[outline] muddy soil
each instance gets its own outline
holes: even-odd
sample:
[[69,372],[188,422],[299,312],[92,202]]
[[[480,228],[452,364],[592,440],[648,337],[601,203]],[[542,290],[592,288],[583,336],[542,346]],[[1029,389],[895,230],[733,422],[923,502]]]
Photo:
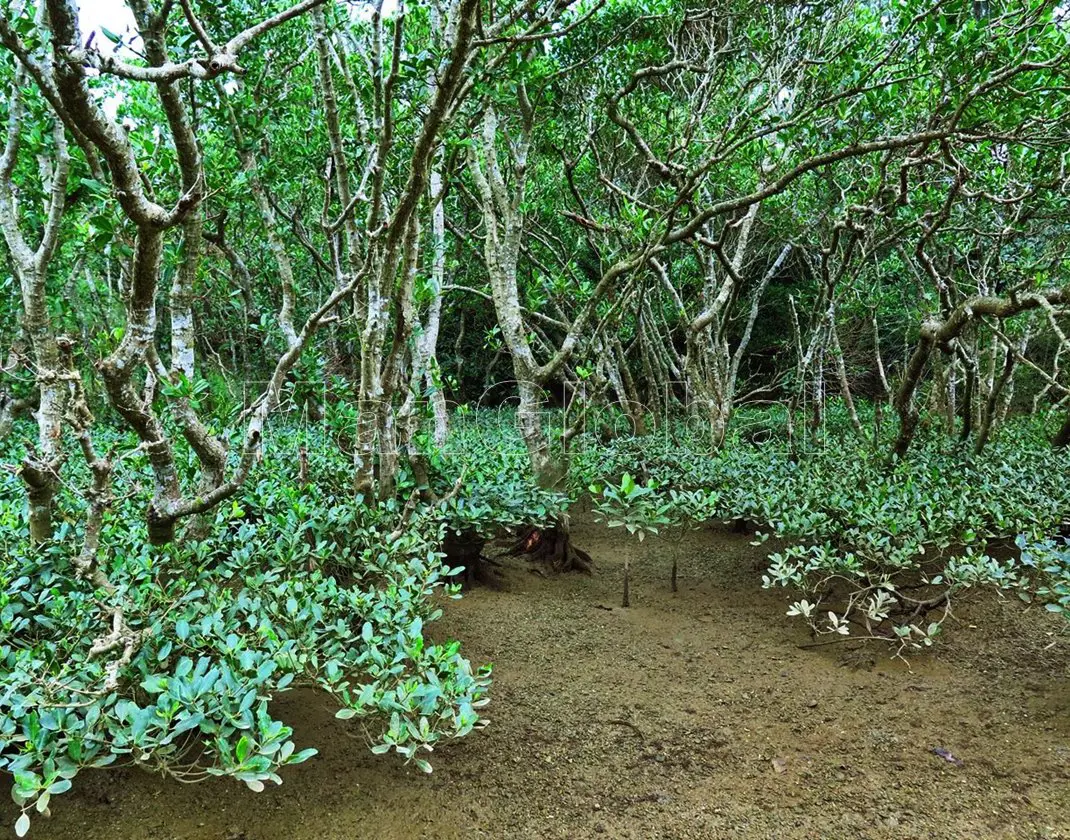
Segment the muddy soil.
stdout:
[[[518,561],[508,564],[498,588],[480,588],[449,606],[434,635],[460,638],[471,660],[496,664],[490,728],[436,751],[432,776],[369,753],[359,730],[336,720],[327,701],[312,693],[292,692],[276,701],[303,746],[316,745],[321,755],[284,775],[285,784],[258,795],[228,780],[187,786],[133,769],[88,773],[55,804],[55,818],[35,821],[31,836],[36,840],[407,840],[415,838],[875,838],[1070,838],[1070,638],[1062,619],[993,598],[958,611],[935,654],[912,658],[908,668],[879,646],[798,648],[810,639],[799,621],[785,617],[785,597],[759,589],[766,548],[751,547],[746,536],[712,530],[669,535],[642,544],[592,525],[579,525],[574,536],[600,566],[596,576],[537,577]],[[621,557],[633,556],[632,608],[619,608]],[[669,592],[672,554],[680,558],[680,592]],[[5,796],[0,824],[11,826],[15,811]],[[930,751],[939,746],[963,761],[958,767]]]

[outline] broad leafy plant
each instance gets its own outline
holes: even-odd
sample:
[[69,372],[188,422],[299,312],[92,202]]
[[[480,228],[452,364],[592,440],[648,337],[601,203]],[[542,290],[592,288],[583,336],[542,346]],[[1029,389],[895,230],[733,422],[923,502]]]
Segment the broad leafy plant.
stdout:
[[[43,549],[28,546],[25,508],[9,475],[0,490],[0,768],[14,776],[13,796],[23,809],[15,829],[24,835],[35,813],[45,813],[84,768],[134,762],[190,781],[211,775],[234,777],[255,792],[281,780],[278,770],[314,756],[315,748],[298,748],[289,726],[273,712],[272,698],[302,685],[326,692],[339,704],[339,719],[360,718],[376,752],[393,751],[430,773],[426,755],[443,739],[462,736],[485,723],[478,710],[488,701],[489,669],[473,669],[455,642],[430,643],[424,629],[442,613],[434,594],[459,595],[438,550],[445,525],[440,511],[430,506],[411,511],[393,502],[369,506],[313,484],[296,491],[288,458],[272,458],[241,498],[216,510],[211,537],[151,548],[121,499],[105,521],[107,590],[79,577],[73,561],[80,547],[79,528],[64,525]],[[137,496],[144,468],[132,457],[115,480],[124,495]],[[128,637],[112,637],[112,622],[120,610]],[[81,500],[67,496],[62,503],[74,522]],[[312,473],[329,472],[326,464],[315,464]]]

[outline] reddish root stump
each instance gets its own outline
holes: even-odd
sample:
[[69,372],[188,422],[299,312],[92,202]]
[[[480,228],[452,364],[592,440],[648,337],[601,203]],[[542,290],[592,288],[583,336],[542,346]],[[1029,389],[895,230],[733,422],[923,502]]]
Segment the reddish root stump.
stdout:
[[572,543],[568,529],[561,524],[550,528],[542,529],[531,527],[524,529],[519,535],[510,552],[516,555],[524,555],[533,561],[544,563],[557,573],[578,571],[587,574],[593,574],[595,564],[590,555]]

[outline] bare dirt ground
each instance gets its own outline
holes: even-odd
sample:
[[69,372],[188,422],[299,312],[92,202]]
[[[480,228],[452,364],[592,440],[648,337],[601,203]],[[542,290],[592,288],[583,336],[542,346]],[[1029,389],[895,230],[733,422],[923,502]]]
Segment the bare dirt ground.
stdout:
[[[295,727],[299,745],[319,747],[321,755],[284,775],[285,785],[257,795],[228,780],[187,786],[131,769],[86,774],[54,804],[55,818],[34,821],[32,840],[412,840],[416,838],[674,838],[1070,838],[1070,640],[1064,620],[993,599],[960,610],[936,652],[902,665],[877,646],[799,649],[809,639],[802,624],[785,616],[785,596],[759,589],[766,549],[751,547],[746,536],[711,530],[654,538],[640,546],[625,535],[582,524],[574,536],[599,564],[597,576],[535,577],[519,561],[508,568],[498,588],[481,588],[450,604],[433,635],[460,638],[471,660],[496,664],[490,728],[436,751],[432,776],[369,753],[359,731],[336,720],[325,699],[299,691],[278,698],[281,713]],[[633,559],[632,608],[620,609],[620,560],[628,552]],[[668,589],[672,554],[680,558],[680,593]],[[10,827],[15,813],[9,799],[0,809],[2,824]],[[939,746],[964,762],[956,767],[930,751]]]

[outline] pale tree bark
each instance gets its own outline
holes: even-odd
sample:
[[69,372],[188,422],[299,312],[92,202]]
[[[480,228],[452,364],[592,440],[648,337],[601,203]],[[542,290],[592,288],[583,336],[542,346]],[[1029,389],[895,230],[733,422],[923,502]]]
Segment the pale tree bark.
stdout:
[[441,320],[445,258],[445,218],[442,204],[443,189],[441,172],[436,164],[430,173],[429,182],[432,207],[432,256],[428,280],[431,297],[426,318],[424,322],[411,304],[402,306],[402,317],[409,320],[408,332],[415,332],[411,345],[407,392],[397,413],[397,422],[400,448],[406,452],[419,484],[426,486],[429,480],[426,455],[420,448],[418,437],[422,414],[420,410],[423,393],[429,397],[433,416],[433,439],[436,446],[445,446],[448,430],[445,397],[439,379],[436,350]]
[[[829,325],[835,310],[835,299],[829,300],[832,290],[826,289],[827,294],[820,298],[812,319],[812,326],[809,339],[804,350],[802,342],[802,333],[792,299],[793,323],[797,356],[795,373],[796,383],[788,406],[789,424],[789,435],[794,435],[794,414],[801,407],[810,409],[810,419],[807,426],[812,436],[816,436],[823,422],[823,415],[825,395],[824,378],[824,362],[829,340]],[[807,404],[808,393],[810,397]]]
[[979,319],[986,317],[1001,321],[1035,309],[1044,309],[1051,314],[1056,306],[1064,307],[1070,304],[1070,287],[1062,287],[1005,298],[978,295],[968,298],[957,305],[943,318],[929,317],[922,323],[917,344],[909,360],[894,402],[900,421],[900,429],[892,451],[894,457],[903,457],[911,445],[920,417],[915,396],[934,349],[948,346],[962,334],[965,329]]
[[[437,345],[441,322],[446,255],[445,190],[443,175],[443,150],[440,145],[436,150],[429,177],[429,199],[431,206],[431,228],[432,256],[428,280],[430,297],[426,319],[413,345],[411,393],[417,393],[422,379],[431,403],[434,421],[433,440],[438,447],[444,446],[448,433],[447,407],[437,357]],[[443,13],[438,4],[433,2],[430,12],[432,30],[443,26]],[[433,91],[438,86],[435,74],[429,71],[426,82],[429,90]]]
[[56,60],[56,87],[67,111],[103,155],[111,175],[114,189],[123,210],[136,228],[126,307],[126,324],[120,344],[99,366],[112,405],[139,437],[154,474],[154,492],[148,516],[150,540],[159,544],[174,538],[174,524],[164,512],[179,501],[181,492],[171,444],[159,418],[133,384],[137,369],[148,363],[149,354],[154,345],[157,322],[156,301],[165,230],[181,224],[192,208],[199,204],[200,195],[183,196],[170,211],[153,201],[144,187],[137,158],[123,129],[104,115],[88,87],[84,66],[67,58],[81,42],[77,26],[77,10],[72,0],[47,0]]
[[494,105],[488,104],[484,111],[480,135],[469,148],[469,164],[477,189],[485,228],[484,255],[493,300],[503,341],[509,352],[518,389],[517,425],[527,449],[534,474],[539,481],[550,481],[552,470],[549,441],[539,416],[542,393],[540,370],[530,343],[519,300],[517,268],[523,235],[523,218],[521,208],[525,195],[527,158],[531,143],[533,112],[522,85],[519,94],[521,127],[510,149],[511,179],[508,183],[498,163],[498,118]]
[[[383,395],[381,377],[382,349],[387,326],[387,316],[378,277],[373,277],[366,283],[365,296],[358,308],[358,317],[362,320],[356,440],[354,448],[354,490],[370,498],[374,491],[374,473],[377,436],[380,425]],[[352,179],[342,139],[340,114],[334,80],[330,35],[323,12],[317,8],[313,13],[320,84],[330,146],[334,185],[342,210],[346,250],[351,272],[367,250],[362,247],[353,212]],[[373,196],[368,214],[368,228],[378,225],[381,219],[383,159],[389,153],[392,141],[391,101],[380,98],[376,104],[373,130],[379,141],[373,148]],[[382,60],[382,21],[381,6],[375,6],[371,22],[373,43],[370,68],[377,94],[390,86],[385,81]],[[394,26],[402,26],[400,19]]]
[[812,380],[811,417],[809,426],[811,433],[812,440],[817,441],[820,433],[824,426],[825,416],[825,410],[827,395],[825,365],[827,349],[828,330],[822,334],[822,345],[819,352],[815,358],[815,373]]
[[734,383],[729,383],[731,359],[726,328],[730,301],[734,298],[736,288],[760,205],[756,203],[749,207],[740,224],[734,251],[730,261],[721,260],[724,271],[717,270],[718,259],[723,253],[718,246],[707,254],[704,297],[709,303],[706,309],[688,324],[688,348],[685,365],[689,381],[704,404],[710,426],[711,443],[716,449],[723,444],[732,407]]
[[[110,403],[139,438],[154,475],[154,489],[147,516],[150,541],[158,545],[172,540],[178,520],[204,511],[237,489],[234,480],[224,480],[227,452],[206,429],[187,400],[178,400],[176,416],[203,469],[200,491],[193,500],[184,499],[170,439],[152,404],[152,378],[170,375],[156,356],[157,298],[165,232],[182,225],[186,230],[185,264],[171,308],[179,327],[172,349],[172,365],[176,374],[195,373],[188,304],[201,252],[199,208],[205,190],[198,143],[175,82],[190,77],[209,78],[236,68],[237,53],[253,39],[323,0],[306,0],[245,30],[219,48],[205,43],[209,58],[175,64],[168,59],[163,41],[169,5],[155,15],[142,0],[132,0],[131,6],[145,42],[148,67],[136,67],[84,48],[78,29],[78,12],[74,0],[46,0],[54,66],[39,74],[38,84],[59,102],[64,122],[102,156],[110,172],[113,192],[135,231],[126,299],[126,323],[120,343],[99,366]],[[104,114],[87,83],[86,64],[118,77],[155,83],[175,147],[181,176],[181,194],[170,209],[157,203],[147,187],[139,161],[123,128]],[[258,442],[265,415],[255,415],[247,428],[246,441]],[[144,395],[134,386],[137,371],[146,369],[149,387]],[[243,480],[248,471],[245,449],[236,475]],[[297,356],[290,353],[280,365],[292,365]],[[264,399],[260,405],[274,408],[274,400]]]
[[1000,421],[1003,407],[1008,406],[1013,394],[1013,378],[1016,367],[1017,355],[1024,355],[1031,335],[1027,331],[1020,341],[1016,353],[1013,347],[1006,347],[1002,368],[989,387],[982,409],[981,420],[974,446],[974,454],[980,454],[987,444],[994,429]]
[[[784,247],[753,289],[745,328],[735,348],[731,348],[728,326],[743,278],[741,274],[760,206],[752,204],[736,226],[736,242],[731,257],[726,259],[722,242],[711,240],[708,229],[700,240],[706,248],[703,299],[706,305],[700,313],[686,322],[686,347],[683,368],[690,392],[695,394],[703,408],[709,426],[711,446],[718,448],[723,444],[734,407],[740,364],[750,342],[766,288],[790,254],[791,245]],[[664,269],[656,261],[652,262],[682,317],[687,317],[685,304],[672,286]]]
[[199,207],[193,210],[182,225],[183,234],[182,255],[169,296],[171,328],[171,373],[192,381],[195,375],[195,356],[196,332],[193,308],[196,278],[201,256],[203,235],[203,223],[197,211]]
[[610,368],[614,368],[619,372],[620,382],[622,387],[621,396],[631,408],[633,424],[637,434],[646,434],[646,421],[644,407],[641,401],[637,385],[627,362],[627,354],[618,336],[606,336],[610,345],[613,364]]
[[409,221],[410,229],[405,239],[400,267],[401,279],[392,300],[395,316],[393,340],[385,357],[379,364],[379,373],[382,395],[390,395],[387,399],[380,398],[378,409],[378,432],[380,464],[379,475],[379,492],[381,497],[394,496],[395,480],[399,462],[399,430],[403,438],[410,429],[402,422],[400,431],[393,395],[401,389],[407,352],[417,318],[414,302],[415,282],[421,231],[419,216],[414,214]]
[[37,413],[38,440],[21,465],[20,475],[27,489],[30,539],[36,545],[51,539],[53,500],[59,485],[59,471],[63,458],[62,447],[63,417],[67,401],[67,389],[61,378],[59,345],[48,312],[46,289],[49,266],[59,244],[59,230],[64,210],[70,159],[64,128],[56,117],[52,133],[55,149],[51,158],[42,167],[42,180],[47,186],[44,226],[35,249],[28,243],[20,225],[20,209],[12,178],[17,163],[26,106],[20,88],[28,82],[24,74],[18,71],[9,94],[7,136],[0,162],[0,225],[21,292],[23,329],[29,340],[39,397]]
[[647,426],[645,414],[645,407],[634,392],[634,384],[626,363],[621,361],[622,351],[618,356],[619,340],[605,336],[597,336],[593,344],[601,376],[606,380],[607,386],[616,397],[616,401],[630,423],[630,434],[639,436],[647,434]]
[[866,435],[859,417],[851,390],[844,357],[839,335],[835,313],[834,312],[829,325],[830,346],[834,359],[837,379],[852,428],[859,439],[865,441]]
[[[171,338],[170,370],[165,374],[170,381],[192,383],[196,376],[196,331],[193,308],[197,279],[203,253],[203,222],[202,206],[205,190],[205,177],[200,147],[177,81],[156,84],[177,154],[182,192],[186,207],[180,226],[183,233],[181,259],[169,295]],[[180,396],[175,402],[175,413],[187,441],[198,457],[201,467],[198,492],[207,492],[222,482],[226,468],[226,449],[202,422],[188,397]],[[131,0],[149,64],[158,67],[168,64],[168,53],[165,41],[166,17],[153,11],[144,0]]]
[[434,421],[434,440],[437,446],[445,445],[448,433],[448,419],[446,402],[437,355],[437,345],[441,322],[446,252],[445,229],[445,211],[443,197],[443,181],[440,168],[436,167],[431,173],[430,180],[431,199],[434,204],[432,212],[432,228],[433,258],[430,275],[431,297],[428,314],[419,342],[421,361],[424,368],[424,379],[432,405]]
[[[397,464],[395,399],[401,388],[409,343],[415,324],[411,304],[419,237],[418,208],[428,189],[433,161],[441,142],[442,132],[467,91],[465,71],[475,51],[476,21],[480,6],[477,0],[460,0],[450,6],[442,37],[444,57],[435,71],[435,84],[429,92],[425,115],[405,168],[405,180],[399,189],[389,188],[390,158],[394,148],[394,113],[401,70],[406,13],[402,5],[391,21],[389,49],[384,49],[384,24],[381,6],[374,6],[370,22],[370,42],[363,57],[367,60],[374,103],[371,112],[367,161],[359,190],[355,191],[341,136],[341,117],[334,82],[333,56],[345,50],[333,43],[323,14],[314,12],[315,43],[331,154],[332,183],[342,210],[331,231],[341,230],[344,255],[339,261],[348,277],[360,277],[353,313],[360,328],[360,354],[357,390],[358,415],[354,456],[354,491],[370,497],[376,494],[375,459],[379,455],[379,494],[391,493]],[[369,234],[362,239],[353,218],[358,203],[364,207],[364,228]]]
[[556,347],[548,347],[549,357],[544,364],[538,364],[518,294],[517,269],[524,233],[523,204],[526,188],[527,158],[531,143],[534,109],[522,84],[517,91],[519,127],[506,134],[508,176],[499,162],[498,115],[493,103],[485,102],[480,132],[469,147],[468,161],[484,226],[483,255],[503,344],[509,353],[518,390],[517,425],[528,452],[534,474],[541,483],[553,483],[558,478],[548,438],[538,413],[545,387],[557,375],[579,347],[597,340],[600,327],[596,323],[591,329],[597,305],[617,281],[642,267],[661,247],[655,242],[647,242],[640,250],[622,258],[601,272],[588,298],[579,306],[570,323],[557,324],[565,333]]

